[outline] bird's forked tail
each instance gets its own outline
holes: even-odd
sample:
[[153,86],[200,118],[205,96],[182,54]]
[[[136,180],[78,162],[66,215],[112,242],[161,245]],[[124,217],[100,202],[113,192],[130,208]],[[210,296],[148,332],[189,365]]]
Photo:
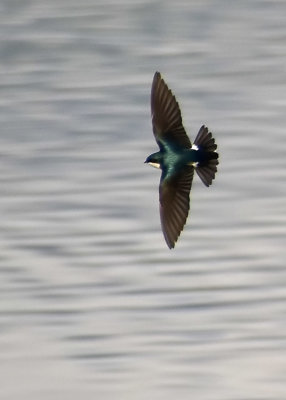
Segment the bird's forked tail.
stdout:
[[203,183],[207,186],[211,185],[217,171],[217,165],[219,164],[218,159],[218,153],[216,152],[217,146],[211,132],[209,132],[207,127],[203,125],[200,129],[194,142],[198,150],[202,152],[202,161],[198,162],[195,168],[197,173],[201,179]]

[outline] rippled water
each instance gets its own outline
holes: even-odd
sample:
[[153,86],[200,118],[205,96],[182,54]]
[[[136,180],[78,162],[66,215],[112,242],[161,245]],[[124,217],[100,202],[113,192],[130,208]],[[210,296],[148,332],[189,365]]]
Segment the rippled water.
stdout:
[[[286,2],[271,0],[237,1],[215,0],[187,1],[101,0],[3,0],[0,5],[0,91],[0,179],[1,245],[0,284],[0,365],[1,399],[130,399],[285,400],[286,350],[286,278],[285,267],[286,199],[285,138],[286,112]],[[158,209],[159,172],[142,164],[147,155],[157,150],[151,129],[149,97],[151,82],[156,69],[161,72],[180,102],[186,127],[192,139],[203,122],[212,130],[219,146],[220,158],[219,170],[213,186],[205,189],[197,176],[193,185],[190,218],[175,250],[169,251],[161,234]]]

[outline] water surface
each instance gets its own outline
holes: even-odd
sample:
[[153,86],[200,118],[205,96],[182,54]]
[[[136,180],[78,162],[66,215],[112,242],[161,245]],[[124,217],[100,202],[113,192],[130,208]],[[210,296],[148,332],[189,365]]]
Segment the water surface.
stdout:
[[[0,315],[1,394],[3,399],[128,399],[285,400],[286,351],[285,293],[286,173],[285,165],[286,85],[286,4],[282,1],[166,1],[30,0],[7,0],[1,2],[0,137],[0,210],[1,214]],[[193,140],[203,122],[213,131],[220,151],[219,171],[212,187],[206,189],[196,176],[191,198],[191,215],[175,250],[169,251],[161,234],[158,207],[159,172],[143,164],[146,156],[156,150],[150,119],[150,87],[155,70],[160,70],[180,102],[186,129]]]

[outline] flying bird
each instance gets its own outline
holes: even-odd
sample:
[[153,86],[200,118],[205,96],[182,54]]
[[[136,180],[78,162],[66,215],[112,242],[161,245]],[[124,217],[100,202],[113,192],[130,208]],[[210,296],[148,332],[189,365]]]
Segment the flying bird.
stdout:
[[159,188],[159,196],[161,225],[165,240],[170,249],[174,248],[176,242],[186,222],[188,216],[190,204],[190,193],[195,169],[204,184],[207,186],[211,185],[217,171],[218,159],[217,146],[211,132],[209,132],[207,127],[203,125],[200,129],[193,144],[193,146],[183,126],[181,113],[179,105],[175,97],[167,85],[159,72],[156,72],[153,79],[151,94],[151,111],[153,131],[155,138],[160,150],[148,156],[144,162],[162,170]]

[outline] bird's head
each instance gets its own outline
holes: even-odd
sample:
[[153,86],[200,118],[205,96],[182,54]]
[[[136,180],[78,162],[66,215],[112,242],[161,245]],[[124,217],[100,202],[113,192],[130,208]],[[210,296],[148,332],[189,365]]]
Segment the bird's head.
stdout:
[[153,153],[155,154],[152,154],[146,158],[145,163],[146,163],[156,168],[160,169],[161,167],[160,162],[160,158],[158,153]]

